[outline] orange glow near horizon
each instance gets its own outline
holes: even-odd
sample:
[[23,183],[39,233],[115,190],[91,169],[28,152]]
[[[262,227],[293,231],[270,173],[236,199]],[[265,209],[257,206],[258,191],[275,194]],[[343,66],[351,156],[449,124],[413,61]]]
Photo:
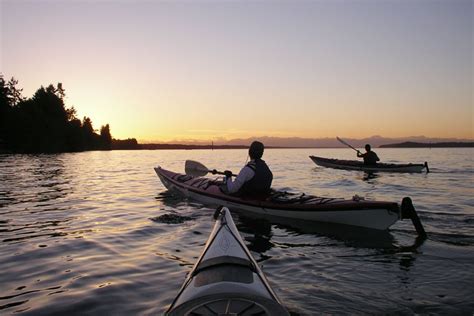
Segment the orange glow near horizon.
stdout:
[[[392,138],[416,136],[469,139],[473,139],[472,120],[469,116],[460,116],[455,126],[451,122],[455,118],[439,120],[440,125],[432,125],[426,115],[419,113],[407,117],[406,109],[390,111],[386,110],[378,115],[367,116],[365,111],[354,110],[360,107],[355,96],[351,101],[338,99],[330,100],[336,104],[343,103],[347,106],[312,106],[304,111],[293,111],[294,106],[281,104],[281,100],[257,100],[253,99],[228,101],[229,107],[240,109],[235,111],[218,106],[217,103],[224,104],[226,98],[222,95],[222,101],[218,100],[213,104],[205,98],[192,101],[177,95],[161,99],[156,96],[144,95],[140,97],[132,95],[128,92],[110,88],[111,91],[84,87],[77,83],[71,88],[63,81],[67,93],[66,105],[76,107],[78,118],[91,117],[95,129],[99,129],[101,125],[110,124],[113,137],[118,139],[135,138],[141,143],[190,141],[214,141],[267,136],[270,137],[329,138],[341,135],[352,138],[363,138],[379,135]],[[254,121],[244,122],[245,113],[252,112],[255,117]],[[259,101],[263,104],[277,103],[277,109],[259,105]],[[153,105],[142,106],[154,99]],[[239,101],[248,106],[239,106]],[[364,107],[371,108],[366,102]],[[315,101],[318,96],[312,96]]]

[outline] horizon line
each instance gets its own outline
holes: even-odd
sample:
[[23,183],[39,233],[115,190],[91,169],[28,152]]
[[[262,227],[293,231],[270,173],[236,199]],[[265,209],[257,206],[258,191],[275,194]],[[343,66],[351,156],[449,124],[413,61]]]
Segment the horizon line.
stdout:
[[[214,144],[216,147],[221,142],[227,142],[241,140],[249,140],[254,139],[256,140],[264,138],[269,138],[285,140],[292,139],[296,139],[312,141],[317,140],[337,140],[336,136],[332,137],[318,137],[310,138],[312,137],[289,136],[253,136],[249,137],[221,138],[217,140],[209,139],[201,140],[203,139],[190,139],[156,140],[148,140],[132,137],[127,138],[134,138],[138,140],[140,144],[158,144],[179,145],[183,145],[187,143],[196,143],[207,144],[208,141],[210,145]],[[361,140],[374,139],[382,139],[405,140],[410,141],[410,139],[424,138],[429,139],[446,140],[451,142],[456,140],[464,142],[474,141],[474,137],[469,137],[465,138],[461,137],[452,137],[430,136],[421,135],[415,136],[399,136],[389,137],[378,135],[372,135],[374,136],[362,137],[351,137],[343,136],[342,138],[361,141]],[[330,148],[339,148],[337,147],[327,147]],[[301,148],[310,148],[310,146]]]

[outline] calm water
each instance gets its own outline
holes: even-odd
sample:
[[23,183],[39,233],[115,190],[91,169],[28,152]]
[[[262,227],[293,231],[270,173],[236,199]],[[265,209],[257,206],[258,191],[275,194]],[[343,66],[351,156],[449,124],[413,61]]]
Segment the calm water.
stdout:
[[[0,155],[0,314],[45,315],[141,315],[162,314],[171,302],[201,251],[213,225],[211,208],[169,195],[153,171],[156,165],[182,172],[186,158],[197,160],[212,168],[239,170],[246,158],[246,150],[198,151],[128,151],[94,152],[52,155]],[[362,172],[325,169],[314,165],[307,155],[341,158],[354,158],[354,152],[348,149],[310,149],[278,150],[266,150],[264,158],[274,171],[274,187],[325,196],[350,198],[356,194],[367,198],[400,202],[404,196],[411,196],[428,233],[428,240],[417,244],[415,231],[409,221],[398,222],[388,232],[376,234],[309,223],[271,223],[234,214],[235,221],[250,250],[259,263],[277,294],[293,314],[310,315],[317,313],[342,314],[473,314],[474,308],[474,149],[377,149],[382,160],[396,162],[429,162],[432,172],[428,174],[380,174],[371,178]],[[181,224],[163,223],[156,218],[164,213],[190,217]]]

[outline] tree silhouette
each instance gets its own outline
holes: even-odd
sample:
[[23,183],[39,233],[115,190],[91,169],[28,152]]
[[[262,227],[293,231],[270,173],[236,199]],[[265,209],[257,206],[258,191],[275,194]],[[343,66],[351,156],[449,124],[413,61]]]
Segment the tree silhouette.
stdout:
[[10,111],[11,109],[8,94],[9,96],[9,90],[3,77],[4,76],[0,74],[0,141],[3,143],[5,140],[5,138],[7,130],[7,117],[9,117]]
[[4,146],[8,149],[15,152],[36,153],[43,153],[88,150],[104,150],[111,149],[112,138],[109,125],[102,126],[100,136],[95,132],[90,118],[85,116],[82,122],[76,117],[77,112],[74,107],[66,108],[64,101],[66,94],[62,84],[58,83],[56,87],[51,84],[45,88],[41,86],[35,93],[32,98],[26,99],[21,94],[22,90],[17,88],[18,81],[13,78],[7,83],[0,73],[0,146]]
[[4,79],[3,74],[0,73],[0,147],[6,142],[8,146],[8,136],[9,126],[12,122],[10,120],[11,118],[12,108],[20,102],[24,100],[21,94],[22,90],[17,88],[18,81],[12,77],[7,83]]
[[107,125],[101,127],[100,132],[100,137],[101,145],[103,149],[111,149],[112,141],[112,136],[111,136],[109,124],[105,124]]

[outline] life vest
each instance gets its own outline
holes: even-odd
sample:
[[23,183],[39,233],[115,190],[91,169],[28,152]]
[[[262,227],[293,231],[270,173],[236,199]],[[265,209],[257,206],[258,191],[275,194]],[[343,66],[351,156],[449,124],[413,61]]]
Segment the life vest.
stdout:
[[256,159],[247,163],[247,167],[251,168],[255,173],[254,177],[253,177],[248,181],[243,184],[239,191],[239,193],[247,195],[263,195],[269,193],[273,179],[273,175],[266,163],[260,159]]
[[372,151],[368,151],[370,152],[365,153],[363,157],[365,166],[366,165],[375,165],[379,159],[376,153]]

